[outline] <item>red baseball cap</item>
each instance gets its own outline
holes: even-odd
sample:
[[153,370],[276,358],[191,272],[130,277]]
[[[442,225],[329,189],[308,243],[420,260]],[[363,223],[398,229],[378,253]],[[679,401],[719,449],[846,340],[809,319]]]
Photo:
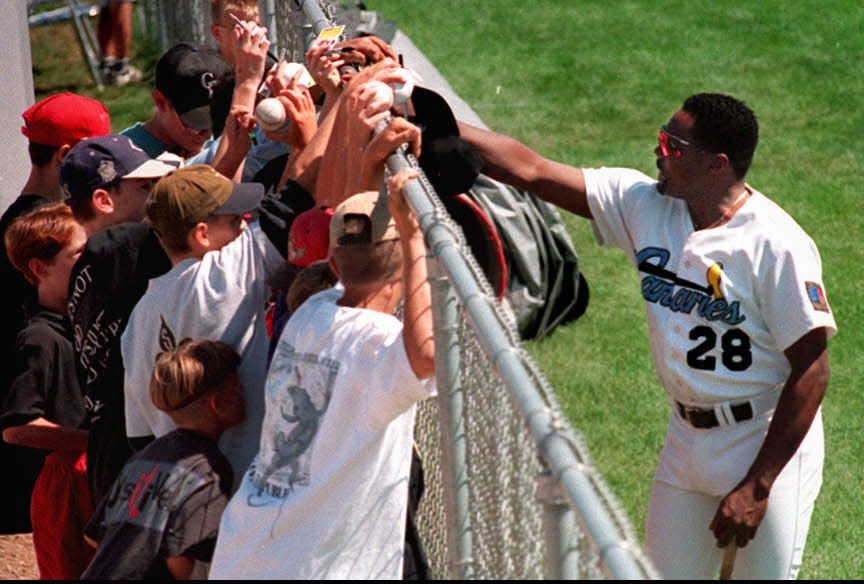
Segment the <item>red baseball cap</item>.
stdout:
[[20,130],[32,142],[52,146],[73,145],[85,138],[110,134],[110,114],[102,103],[92,98],[67,92],[52,95],[37,102],[22,114],[25,124]]
[[328,258],[329,236],[329,224],[334,212],[333,208],[319,206],[307,210],[298,215],[293,222],[289,230],[288,261],[293,264],[304,268],[315,261]]

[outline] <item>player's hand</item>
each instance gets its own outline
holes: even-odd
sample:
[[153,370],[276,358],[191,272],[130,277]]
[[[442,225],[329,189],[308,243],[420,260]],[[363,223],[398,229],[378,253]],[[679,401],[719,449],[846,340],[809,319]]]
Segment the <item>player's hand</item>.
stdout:
[[397,62],[390,59],[385,59],[363,69],[353,76],[345,90],[350,94],[360,91],[367,82],[374,80],[380,81],[386,84],[399,83],[403,82],[405,78],[405,74],[404,69],[399,66]]
[[758,485],[757,481],[750,479],[745,479],[722,500],[709,527],[713,531],[719,547],[723,548],[730,542],[734,540],[738,547],[743,547],[755,537],[757,529],[767,511],[769,490]]
[[390,59],[394,61],[398,61],[398,56],[392,47],[381,38],[373,35],[368,36],[362,36],[340,42],[336,45],[338,49],[345,50],[350,49],[350,53],[357,53],[363,56],[364,61],[367,65],[376,63],[386,59]]

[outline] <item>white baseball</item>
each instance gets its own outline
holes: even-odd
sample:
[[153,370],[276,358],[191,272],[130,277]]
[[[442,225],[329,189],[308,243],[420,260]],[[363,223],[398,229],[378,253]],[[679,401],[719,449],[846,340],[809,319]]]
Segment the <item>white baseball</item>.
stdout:
[[264,131],[274,131],[279,129],[285,121],[286,115],[285,109],[279,100],[275,98],[265,98],[260,101],[255,109],[255,116],[258,123]]
[[302,63],[289,62],[284,64],[281,74],[283,83],[288,85],[297,72],[301,70],[301,74],[298,80],[299,84],[310,88],[316,84]]
[[374,80],[367,83],[366,87],[373,92],[372,97],[367,106],[376,111],[383,111],[392,107],[394,99],[394,94],[392,88],[388,85],[380,81]]

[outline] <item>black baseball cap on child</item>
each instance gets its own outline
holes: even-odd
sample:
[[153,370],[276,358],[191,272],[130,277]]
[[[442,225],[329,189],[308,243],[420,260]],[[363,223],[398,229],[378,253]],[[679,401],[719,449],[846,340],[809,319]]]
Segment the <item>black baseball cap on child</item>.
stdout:
[[210,107],[211,99],[216,88],[231,72],[231,68],[216,50],[208,47],[200,47],[187,43],[178,43],[166,51],[157,62],[155,76],[155,86],[170,102],[184,124],[197,131],[210,130],[213,124]]

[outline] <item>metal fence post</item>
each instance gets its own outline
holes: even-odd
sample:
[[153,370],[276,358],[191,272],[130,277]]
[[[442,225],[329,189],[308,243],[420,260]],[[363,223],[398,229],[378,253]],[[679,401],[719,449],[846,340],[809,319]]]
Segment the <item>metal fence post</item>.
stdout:
[[461,579],[474,579],[472,552],[472,533],[469,509],[470,499],[466,454],[468,450],[466,443],[467,434],[464,427],[463,396],[460,378],[460,367],[461,359],[458,332],[458,302],[451,286],[436,259],[428,257],[435,334],[436,374],[439,404],[443,489],[448,524],[448,565],[452,576]]
[[579,550],[577,545],[578,527],[574,513],[560,484],[544,462],[543,469],[537,476],[537,500],[543,507],[543,522],[544,540],[546,544],[546,580],[572,580],[580,578],[579,563]]
[[272,45],[277,46],[279,45],[278,39],[279,39],[277,18],[276,15],[276,0],[263,0],[264,12],[263,17],[261,20],[262,25],[266,27],[268,31],[268,37]]

